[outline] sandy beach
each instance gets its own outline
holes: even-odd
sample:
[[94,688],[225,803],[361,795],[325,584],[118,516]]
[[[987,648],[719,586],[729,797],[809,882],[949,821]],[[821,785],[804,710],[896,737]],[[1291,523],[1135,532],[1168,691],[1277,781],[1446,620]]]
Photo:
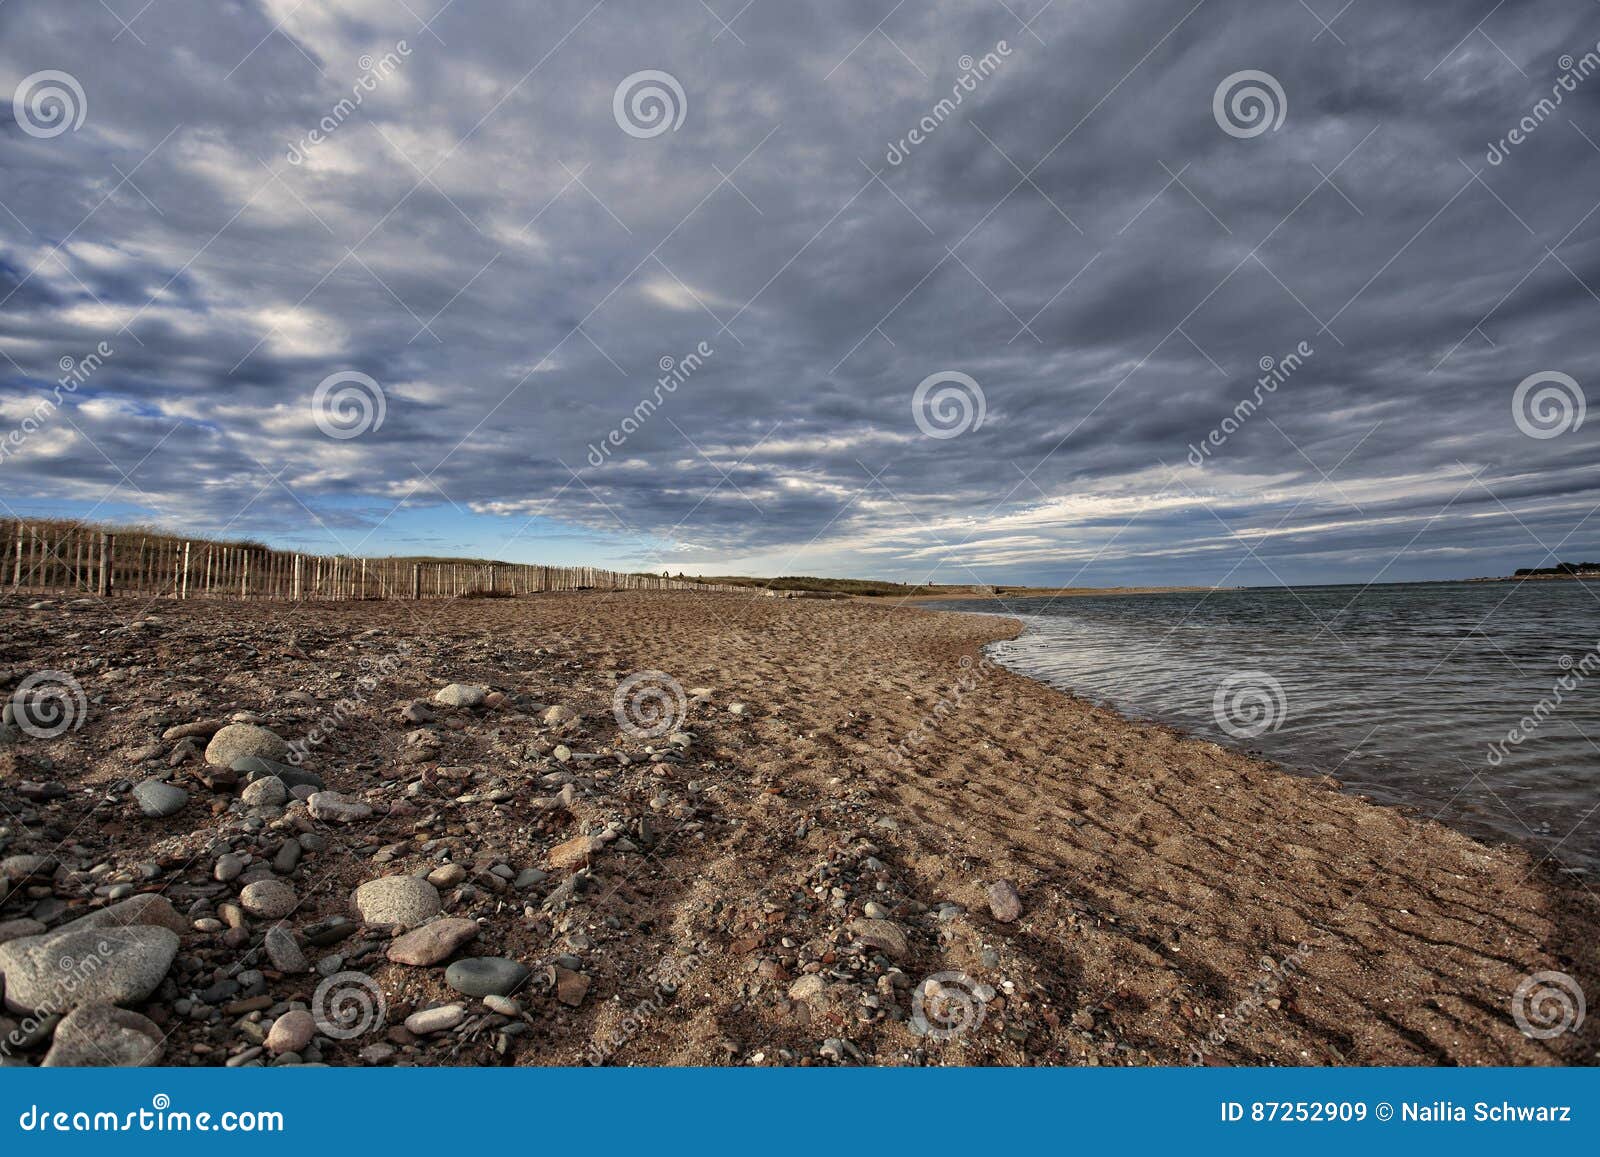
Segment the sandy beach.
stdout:
[[[80,724],[49,740],[11,733],[0,751],[0,851],[8,878],[0,923],[7,1001],[0,1038],[21,1032],[16,945],[108,906],[127,924],[169,927],[180,944],[147,997],[122,1001],[159,1030],[162,1064],[509,1064],[1594,1064],[1596,1023],[1547,1041],[1524,1036],[1510,1013],[1518,983],[1545,969],[1600,983],[1600,902],[1581,882],[1558,877],[1517,847],[1494,847],[1166,727],[1134,722],[988,664],[982,646],[1019,629],[1013,621],[865,601],[783,600],[727,594],[614,592],[445,601],[297,604],[2,598],[5,691],[43,668],[69,673],[85,692]],[[343,799],[281,798],[206,760],[216,732],[236,716],[303,747],[302,768]],[[613,708],[617,686],[639,672],[662,672],[685,693],[679,731],[643,740],[623,729]],[[354,972],[371,978],[375,1016],[348,1040],[298,1025],[324,978]],[[351,904],[357,886],[385,876],[428,877],[434,944],[393,938],[414,919]],[[447,962],[481,955],[526,967],[511,996],[485,1003],[446,982]],[[132,789],[154,779],[183,791],[173,814],[153,817]],[[451,683],[487,689],[482,703],[426,702]],[[50,1046],[47,1025],[4,1061],[35,1064]]]

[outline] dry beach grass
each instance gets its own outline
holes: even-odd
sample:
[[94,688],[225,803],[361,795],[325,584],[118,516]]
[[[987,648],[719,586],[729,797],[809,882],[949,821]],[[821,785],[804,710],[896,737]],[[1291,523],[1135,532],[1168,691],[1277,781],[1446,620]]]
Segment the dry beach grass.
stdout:
[[[49,741],[15,734],[0,751],[0,850],[14,877],[0,917],[18,937],[147,892],[172,901],[181,945],[159,988],[130,1004],[159,1030],[163,1063],[626,1064],[1273,1064],[1594,1063],[1595,1023],[1547,1041],[1527,1038],[1511,1019],[1511,994],[1529,973],[1558,969],[1595,991],[1600,904],[1582,882],[1558,879],[1517,848],[1493,847],[1168,728],[1134,722],[986,664],[982,645],[1017,630],[1010,621],[862,601],[775,600],[734,594],[617,592],[430,603],[269,604],[0,599],[6,688],[46,667],[72,674],[87,696],[81,726]],[[360,922],[349,897],[364,880],[432,874],[444,914],[468,940],[449,957],[504,956],[529,968],[512,1006],[461,996],[445,982],[445,960],[419,966],[390,960],[392,927]],[[303,764],[359,807],[348,822],[314,816],[302,800],[273,803],[205,763],[207,729],[244,711],[289,741],[323,730]],[[661,671],[687,690],[683,737],[639,739],[623,731],[612,709],[617,684],[639,671]],[[383,1012],[352,1039],[292,1031],[323,978],[321,972],[367,976]],[[294,890],[288,916],[254,916],[239,905],[243,887],[278,880]],[[175,815],[146,817],[129,788],[162,777],[188,794]],[[480,706],[411,706],[452,682],[491,689]],[[977,999],[950,1008],[930,1000],[925,978],[943,974]],[[991,906],[989,886],[1005,879],[1021,894],[1020,917]],[[281,922],[299,951],[265,952],[264,935]],[[48,1044],[46,1026],[10,1062],[37,1063]],[[174,727],[208,721],[196,737],[163,739]],[[413,1015],[455,1002],[456,1014]]]

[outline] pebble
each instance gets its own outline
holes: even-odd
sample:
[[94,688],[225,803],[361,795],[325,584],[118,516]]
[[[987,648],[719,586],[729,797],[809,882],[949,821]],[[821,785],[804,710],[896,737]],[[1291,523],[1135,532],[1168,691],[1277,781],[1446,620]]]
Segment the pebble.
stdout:
[[330,822],[348,823],[372,816],[372,808],[364,802],[349,799],[338,793],[327,791],[320,791],[311,795],[307,801],[308,809],[313,818]]
[[289,883],[275,879],[262,879],[246,885],[240,893],[239,902],[246,912],[263,919],[281,919],[293,913],[298,903],[298,898],[294,889]]
[[591,979],[584,973],[558,965],[554,967],[557,999],[562,1003],[575,1008],[582,1004],[590,987]]
[[476,708],[483,705],[488,689],[483,686],[453,683],[434,693],[432,701],[447,706],[469,708]]
[[466,868],[459,864],[449,863],[435,869],[427,875],[427,880],[436,886],[442,888],[452,887],[464,881],[468,874]]
[[315,1020],[310,1012],[297,1009],[284,1013],[275,1020],[265,1039],[265,1048],[276,1054],[292,1052],[299,1053],[309,1046],[316,1033],[317,1027]]
[[859,918],[849,923],[848,930],[867,947],[875,949],[894,960],[904,959],[909,954],[909,944],[905,932],[891,920]]
[[264,807],[281,806],[286,803],[289,795],[287,786],[280,777],[274,775],[261,778],[247,784],[240,797],[246,805],[254,807]]
[[406,1018],[404,1024],[406,1029],[419,1036],[427,1035],[452,1029],[461,1024],[465,1015],[463,1006],[459,1004],[452,1004],[417,1012]]
[[213,878],[220,882],[229,882],[237,878],[244,871],[245,863],[241,857],[233,853],[225,853],[217,859],[213,871]]
[[990,885],[987,891],[987,896],[991,913],[996,920],[1005,923],[1013,922],[1021,916],[1023,908],[1021,898],[1014,884],[1010,880],[1002,879]]
[[549,863],[556,868],[579,868],[587,864],[593,852],[597,850],[596,843],[591,837],[580,835],[559,844],[552,848],[549,854]]
[[483,997],[483,1002],[486,1008],[497,1014],[510,1017],[519,1017],[522,1013],[522,1004],[512,997],[494,994]]
[[391,876],[365,882],[353,892],[352,901],[355,911],[369,924],[392,925],[413,928],[423,924],[441,911],[442,906],[438,890],[426,880],[409,876]]
[[444,961],[463,945],[475,938],[480,930],[475,920],[456,918],[447,918],[430,922],[393,940],[387,951],[388,960],[412,966],[429,966]]
[[90,1004],[78,1007],[64,1017],[56,1028],[52,1045],[42,1062],[43,1067],[118,1067],[151,1066],[161,1063],[165,1034],[153,1021],[138,1013],[106,1004]]
[[190,796],[185,790],[159,780],[144,780],[135,786],[132,794],[143,815],[150,818],[164,818],[174,815],[187,805]]
[[578,714],[572,709],[562,705],[550,706],[543,714],[542,721],[546,726],[561,726],[578,720]]
[[296,941],[292,931],[286,926],[279,924],[269,928],[264,938],[264,947],[268,958],[274,968],[282,973],[297,974],[308,972],[311,966],[307,957]]
[[46,877],[53,876],[59,865],[54,856],[24,854],[11,856],[0,861],[0,875],[13,882],[22,882],[34,877]]
[[459,960],[447,967],[444,979],[448,986],[465,996],[482,997],[491,995],[506,996],[525,984],[530,974],[529,968],[517,961],[495,957],[479,957]]
[[234,760],[230,766],[231,770],[245,776],[247,783],[269,777],[277,777],[289,788],[307,786],[320,791],[326,786],[321,776],[289,764],[253,756],[245,756]]
[[257,757],[281,762],[289,753],[289,745],[274,732],[264,727],[248,723],[234,723],[223,727],[214,734],[205,750],[205,760],[210,766],[230,768],[235,761],[244,757]]

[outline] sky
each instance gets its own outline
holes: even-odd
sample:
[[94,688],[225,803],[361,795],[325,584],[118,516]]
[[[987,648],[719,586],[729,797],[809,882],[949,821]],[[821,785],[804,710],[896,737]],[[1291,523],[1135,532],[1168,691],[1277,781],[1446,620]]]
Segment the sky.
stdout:
[[1600,557],[1599,417],[1582,420],[1600,375],[1600,7],[1590,0],[1515,3],[1167,0],[549,0],[536,5],[459,0],[8,0],[0,15],[0,232],[0,517],[55,515],[244,536],[296,549],[370,555],[419,552],[698,574],[814,574],[957,583],[1240,585],[1454,578]]

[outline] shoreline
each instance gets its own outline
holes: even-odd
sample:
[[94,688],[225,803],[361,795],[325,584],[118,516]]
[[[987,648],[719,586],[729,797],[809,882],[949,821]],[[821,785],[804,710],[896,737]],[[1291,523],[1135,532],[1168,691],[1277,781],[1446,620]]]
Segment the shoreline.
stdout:
[[[411,604],[154,603],[129,622],[130,607],[0,597],[12,676],[76,660],[91,710],[81,730],[0,748],[0,803],[38,822],[12,825],[0,855],[53,854],[61,863],[52,881],[13,888],[0,920],[25,918],[44,903],[52,926],[106,905],[105,883],[169,896],[186,917],[172,987],[140,1009],[171,1031],[165,1064],[219,1064],[255,1049],[224,980],[257,968],[266,1018],[309,997],[318,977],[262,965],[263,919],[198,923],[233,902],[240,884],[213,878],[220,848],[251,860],[242,878],[283,878],[298,900],[286,921],[311,958],[335,950],[382,988],[387,1019],[360,1040],[328,1042],[322,1060],[341,1064],[1033,1064],[1595,1064],[1596,1025],[1543,1042],[1522,1035],[1511,1015],[1512,992],[1534,971],[1565,971],[1595,991],[1600,902],[1514,846],[1494,846],[1167,726],[1124,717],[999,666],[982,649],[1021,630],[1015,619],[848,600],[767,600],[731,594],[618,592]],[[389,961],[387,934],[369,925],[331,949],[306,939],[373,877],[431,873],[455,862],[462,878],[440,889],[446,916],[479,922],[467,955],[507,956],[532,968],[518,1030],[446,987],[443,970]],[[250,710],[286,739],[303,735],[342,697],[353,703],[304,764],[372,813],[349,824],[314,823],[294,801],[276,811],[242,807],[233,786],[207,787],[203,760],[170,761],[169,727]],[[646,670],[667,673],[686,691],[685,746],[620,736],[612,705],[617,681]],[[915,1032],[916,999],[930,976],[958,976],[979,992],[974,1022],[946,1041]],[[432,723],[400,719],[400,710],[451,682],[478,683],[505,697],[482,709],[435,708]],[[117,782],[166,775],[188,792],[187,806],[166,820],[142,817]],[[413,1034],[401,1022],[430,1003],[464,1003],[465,1023],[443,1033]],[[298,832],[329,840],[280,873],[282,845]],[[174,1013],[172,993],[205,990],[216,1016]],[[1020,916],[990,905],[989,887],[1005,879],[1020,893]],[[377,687],[352,699],[352,681],[377,668]],[[561,848],[589,836],[576,870]],[[65,794],[22,793],[48,776]],[[547,724],[551,703],[577,717]]]
[[[1168,728],[1180,736],[1200,742],[1212,743],[1268,765],[1291,777],[1334,783],[1339,791],[1377,806],[1392,809],[1411,817],[1423,816],[1438,802],[1409,798],[1397,791],[1389,800],[1370,787],[1358,788],[1326,771],[1281,755],[1251,749],[1239,740],[1208,734],[1194,726],[1191,721],[1097,698],[1090,690],[1057,685],[993,657],[990,661],[1004,670],[1090,707],[1106,710],[1132,726],[1150,725]],[[1520,839],[1481,821],[1476,823],[1463,818],[1459,822],[1441,821],[1442,825],[1486,845],[1520,849],[1552,870],[1586,880],[1596,872],[1592,865],[1543,849],[1536,841]],[[1028,631],[1028,624],[1017,618],[1017,612],[1001,609],[993,611],[963,610],[957,613],[977,615],[1017,623],[1020,629],[1008,639],[1019,639]],[[992,643],[984,645],[986,657]],[[1443,814],[1442,808],[1433,817]]]

